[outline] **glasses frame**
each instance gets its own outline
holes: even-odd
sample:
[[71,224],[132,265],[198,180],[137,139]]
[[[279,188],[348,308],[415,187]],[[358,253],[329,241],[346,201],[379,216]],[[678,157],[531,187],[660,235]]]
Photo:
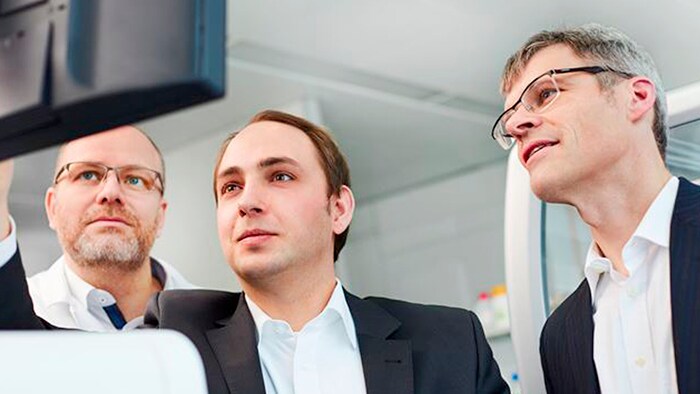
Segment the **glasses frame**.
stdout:
[[[604,72],[612,72],[626,78],[630,78],[635,76],[635,74],[630,73],[603,66],[583,66],[568,68],[552,69],[543,73],[535,78],[524,88],[516,102],[511,106],[502,112],[496,120],[492,127],[491,136],[504,150],[510,149],[514,144],[514,139],[509,143],[505,142],[507,138],[515,138],[507,133],[497,133],[501,121],[508,113],[516,111],[516,107],[522,103],[524,108],[529,112],[533,112],[530,106],[522,101],[525,94],[530,88],[533,85],[544,76],[549,76],[553,79],[557,92],[557,96],[539,110],[544,111],[552,105],[560,93],[559,87],[556,83],[555,75],[577,72],[584,72],[595,75]],[[505,125],[499,129],[506,130]]]
[[[121,185],[121,181],[120,173],[122,169],[127,168],[145,170],[155,174],[155,179],[159,182],[154,183],[154,187],[163,197],[164,191],[164,185],[161,173],[153,169],[137,165],[130,165],[111,167],[99,162],[82,161],[68,163],[61,167],[54,178],[54,185],[57,185],[61,179],[59,179],[62,174],[69,172],[69,167],[75,164],[85,164],[97,166],[106,169],[105,176],[100,182],[101,183],[105,181],[110,171],[113,171],[119,182]],[[150,189],[149,191],[154,189]]]

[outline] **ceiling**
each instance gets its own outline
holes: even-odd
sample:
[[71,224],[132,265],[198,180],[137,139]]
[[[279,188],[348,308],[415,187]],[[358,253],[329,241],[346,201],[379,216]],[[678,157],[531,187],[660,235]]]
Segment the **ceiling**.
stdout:
[[[228,91],[225,99],[142,123],[166,153],[212,133],[235,129],[257,111],[301,100],[312,104],[320,120],[333,131],[349,159],[353,174],[353,189],[360,202],[375,199],[482,166],[504,161],[506,155],[489,137],[490,128],[502,105],[497,84],[504,61],[528,36],[542,29],[593,22],[617,26],[647,48],[655,59],[668,90],[700,80],[700,52],[695,38],[700,34],[700,6],[691,0],[607,1],[578,2],[553,0],[532,0],[527,2],[459,0],[305,0],[283,1],[261,0],[231,0],[228,4]],[[40,202],[52,172],[54,152],[32,154],[18,161],[12,199],[27,206]]]
[[667,88],[671,89],[700,80],[700,52],[693,37],[700,32],[697,22],[700,6],[690,1],[647,1],[642,8],[637,1],[602,2],[532,1],[523,3],[452,0],[298,0],[292,1],[249,0],[229,2],[229,90],[227,99],[211,106],[211,110],[199,109],[144,124],[166,147],[180,143],[173,134],[180,133],[183,140],[198,138],[198,133],[237,127],[259,109],[284,105],[292,100],[309,99],[317,101],[322,121],[335,133],[351,164],[355,194],[362,200],[377,198],[479,166],[504,160],[506,155],[489,137],[490,128],[502,105],[498,90],[499,76],[506,58],[530,35],[542,29],[593,22],[613,25],[628,33],[648,49],[655,57]]

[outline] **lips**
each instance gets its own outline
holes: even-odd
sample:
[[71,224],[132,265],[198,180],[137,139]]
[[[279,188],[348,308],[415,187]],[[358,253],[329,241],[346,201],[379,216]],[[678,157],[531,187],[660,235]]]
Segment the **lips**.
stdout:
[[270,231],[259,229],[250,229],[252,230],[247,230],[242,233],[236,240],[238,242],[242,241],[248,238],[256,237],[261,236],[271,236],[278,235],[275,233]]
[[526,146],[523,150],[521,155],[521,159],[523,163],[527,163],[533,156],[542,150],[555,145],[558,144],[558,141],[548,140],[538,140],[530,143],[526,145]]
[[119,223],[127,225],[131,224],[125,219],[121,217],[111,216],[101,216],[89,221],[89,224],[98,223],[98,222],[105,223]]

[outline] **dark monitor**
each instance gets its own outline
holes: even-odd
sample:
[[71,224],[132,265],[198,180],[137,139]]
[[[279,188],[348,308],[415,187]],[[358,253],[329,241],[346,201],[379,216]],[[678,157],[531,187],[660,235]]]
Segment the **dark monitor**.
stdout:
[[89,134],[221,97],[225,90],[225,0],[0,0],[0,160]]

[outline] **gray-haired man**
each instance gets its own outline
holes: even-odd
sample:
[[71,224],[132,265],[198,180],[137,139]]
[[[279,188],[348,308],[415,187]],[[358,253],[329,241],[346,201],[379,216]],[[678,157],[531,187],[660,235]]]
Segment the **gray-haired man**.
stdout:
[[547,390],[551,393],[700,393],[700,341],[696,334],[700,326],[700,187],[672,176],[663,163],[667,137],[665,96],[658,73],[649,54],[620,31],[598,25],[586,25],[578,28],[540,32],[529,39],[507,62],[501,85],[506,109],[494,125],[493,136],[504,149],[517,144],[520,161],[529,173],[532,191],[543,201],[573,205],[590,229],[593,240],[586,259],[585,278],[576,291],[556,309],[545,325],[541,339],[541,354]]

